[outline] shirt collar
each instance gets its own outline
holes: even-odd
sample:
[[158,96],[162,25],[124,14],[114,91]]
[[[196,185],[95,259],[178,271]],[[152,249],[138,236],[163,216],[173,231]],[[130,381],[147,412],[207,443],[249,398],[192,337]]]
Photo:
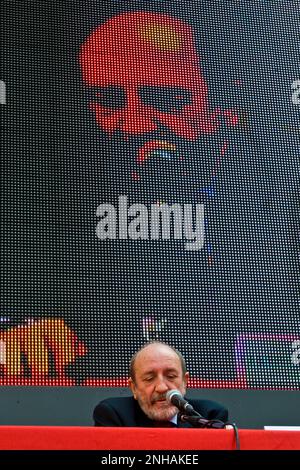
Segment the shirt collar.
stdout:
[[173,423],[177,426],[178,422],[178,414],[177,414],[173,416],[169,421]]

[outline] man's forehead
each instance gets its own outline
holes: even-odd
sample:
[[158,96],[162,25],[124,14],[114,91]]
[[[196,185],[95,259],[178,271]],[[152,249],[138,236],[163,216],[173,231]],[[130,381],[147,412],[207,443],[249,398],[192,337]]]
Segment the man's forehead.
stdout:
[[156,58],[147,61],[145,67],[140,67],[140,60],[136,60],[135,56],[129,54],[122,56],[122,59],[114,62],[107,61],[105,57],[100,60],[92,62],[83,68],[83,76],[87,84],[97,86],[108,86],[113,84],[118,85],[140,85],[157,86],[161,85],[168,86],[181,86],[189,89],[194,88],[193,81],[201,83],[204,81],[198,65],[193,65],[193,67],[186,67],[185,63],[173,62],[173,63],[168,60],[163,61]]
[[[82,46],[80,54],[80,61],[85,81],[90,83],[102,80],[108,83],[112,81],[116,76],[127,81],[131,77],[135,82],[141,80],[142,83],[150,79],[152,84],[167,83],[171,85],[175,77],[183,86],[189,83],[192,77],[197,77],[201,72],[197,63],[199,58],[197,52],[192,27],[185,22],[164,14],[159,14],[135,12],[136,13],[124,13],[113,17],[97,28],[90,34]],[[124,78],[120,77],[121,71]]]
[[180,365],[180,360],[176,352],[167,346],[161,345],[150,345],[139,352],[136,358],[136,362],[135,364],[136,368],[147,368],[156,366],[163,365],[170,368],[175,368]]

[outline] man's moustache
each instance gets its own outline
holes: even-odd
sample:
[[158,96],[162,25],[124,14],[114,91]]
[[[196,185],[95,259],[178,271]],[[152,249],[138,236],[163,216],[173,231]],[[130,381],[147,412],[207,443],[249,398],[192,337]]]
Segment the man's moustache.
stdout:
[[156,403],[157,401],[161,401],[166,400],[166,394],[161,394],[163,395],[157,395],[153,397],[152,402],[152,403]]

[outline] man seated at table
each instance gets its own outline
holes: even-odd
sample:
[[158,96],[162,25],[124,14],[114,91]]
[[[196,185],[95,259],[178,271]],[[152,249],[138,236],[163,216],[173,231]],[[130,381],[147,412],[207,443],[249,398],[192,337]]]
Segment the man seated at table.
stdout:
[[[129,385],[134,397],[122,397],[105,399],[96,406],[93,416],[96,426],[158,427],[174,426],[183,427],[191,427],[191,423],[178,421],[178,408],[174,406],[166,399],[166,395],[169,390],[178,390],[183,397],[190,374],[186,370],[185,361],[181,353],[174,348],[164,343],[158,342],[153,342],[143,347],[133,355],[130,365],[130,372]],[[218,403],[208,400],[196,400],[192,399],[188,401],[201,416],[209,420],[215,419],[226,422],[228,418],[228,411]]]

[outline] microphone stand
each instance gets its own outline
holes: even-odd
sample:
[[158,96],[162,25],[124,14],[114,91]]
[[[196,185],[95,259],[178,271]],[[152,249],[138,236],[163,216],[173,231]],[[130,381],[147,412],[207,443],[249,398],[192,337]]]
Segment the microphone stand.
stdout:
[[178,420],[182,422],[186,422],[190,423],[193,427],[198,428],[206,428],[221,429],[225,429],[228,424],[233,428],[234,432],[236,446],[236,450],[240,450],[240,442],[238,429],[235,423],[228,423],[230,422],[225,423],[221,420],[215,419],[210,420],[206,419],[194,410],[193,409],[193,414],[188,414],[190,411],[186,411],[187,415],[183,412],[179,412],[178,416]]
[[223,422],[219,420],[215,419],[210,420],[206,419],[200,415],[186,415],[182,413],[179,413],[179,420],[183,422],[187,422],[190,423],[193,427],[200,428],[208,428],[221,429],[225,428],[226,424]]

